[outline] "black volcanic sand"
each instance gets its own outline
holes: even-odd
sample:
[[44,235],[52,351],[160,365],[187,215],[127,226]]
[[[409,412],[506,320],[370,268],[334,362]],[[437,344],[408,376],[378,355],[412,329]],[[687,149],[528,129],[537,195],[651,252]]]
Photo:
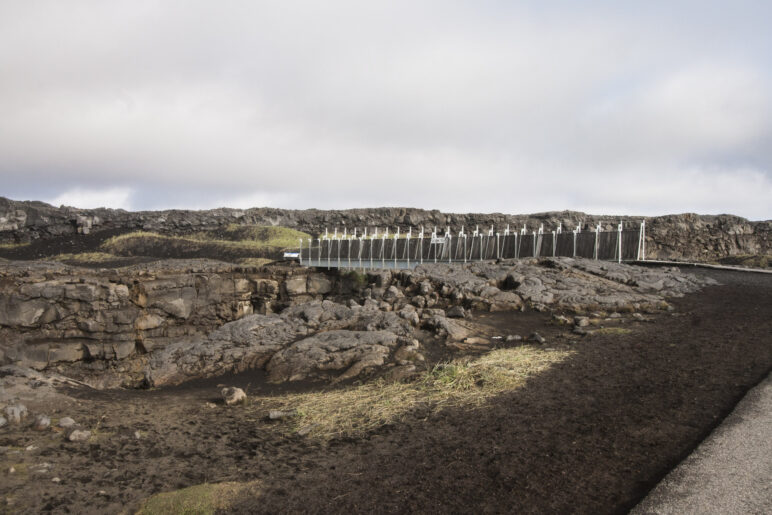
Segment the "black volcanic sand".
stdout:
[[[0,445],[38,446],[38,450],[20,452],[27,463],[52,463],[50,473],[11,476],[0,469],[0,499],[13,498],[12,511],[118,512],[155,493],[206,482],[261,480],[262,495],[237,499],[235,512],[454,512],[621,513],[630,508],[726,416],[747,390],[766,376],[772,364],[772,275],[688,270],[714,277],[724,284],[674,301],[676,312],[658,315],[654,322],[628,322],[632,334],[588,336],[573,344],[575,355],[529,381],[522,389],[498,396],[481,409],[452,408],[434,414],[414,413],[405,423],[384,427],[364,437],[333,440],[327,445],[299,436],[282,436],[279,427],[245,410],[204,406],[218,396],[215,381],[153,391],[71,392],[75,399],[49,408],[98,430],[95,443],[68,443],[28,430],[0,430]],[[229,379],[270,395],[258,373]],[[502,330],[508,316],[513,326],[524,329],[518,313],[490,317],[490,323]],[[543,328],[550,342],[560,330],[553,326]]]
[[[232,262],[236,262],[242,258],[258,258],[279,259],[282,253],[279,249],[270,247],[262,248],[243,248],[224,246],[218,242],[198,241],[191,241],[183,239],[160,239],[152,237],[139,237],[134,239],[128,247],[118,251],[115,259],[94,262],[63,260],[67,264],[89,268],[116,268],[166,259],[189,259],[204,258]],[[35,260],[49,258],[65,254],[75,254],[91,252],[105,252],[101,245],[111,237],[131,232],[129,228],[110,228],[92,232],[87,235],[71,234],[35,240],[26,245],[0,249],[0,258],[15,260]],[[224,235],[222,231],[212,233]]]
[[86,252],[97,252],[101,250],[101,245],[109,238],[132,231],[132,229],[122,228],[112,228],[93,232],[87,235],[77,234],[70,234],[48,238],[37,239],[25,245],[8,248],[0,248],[0,257],[13,260],[33,260],[56,256],[62,254],[74,254]]

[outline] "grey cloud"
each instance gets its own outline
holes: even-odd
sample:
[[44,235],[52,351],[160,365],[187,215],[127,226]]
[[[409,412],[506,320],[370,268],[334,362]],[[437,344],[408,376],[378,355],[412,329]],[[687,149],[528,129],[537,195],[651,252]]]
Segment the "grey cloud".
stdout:
[[[693,2],[627,5],[617,2],[531,2],[285,2],[40,2],[6,3],[0,7],[0,170],[2,194],[16,198],[73,199],[122,199],[127,190],[129,208],[198,207],[257,203],[287,207],[350,207],[404,205],[451,210],[526,212],[568,208],[637,214],[687,211],[732,212],[753,218],[772,218],[768,197],[772,198],[772,65],[772,42],[765,25],[772,12],[768,2]],[[683,187],[692,190],[692,195],[673,194]],[[731,185],[732,197],[720,191]]]

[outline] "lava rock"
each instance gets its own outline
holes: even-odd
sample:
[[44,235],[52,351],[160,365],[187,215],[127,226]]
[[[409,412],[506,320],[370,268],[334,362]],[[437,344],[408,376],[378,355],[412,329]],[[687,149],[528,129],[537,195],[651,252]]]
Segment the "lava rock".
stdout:
[[78,442],[87,441],[91,436],[91,431],[87,430],[83,430],[74,428],[66,433],[66,439],[71,442]]
[[289,410],[285,411],[279,410],[270,410],[268,416],[268,420],[279,420],[293,417],[297,415],[297,410]]
[[246,394],[241,388],[235,387],[227,387],[222,389],[221,394],[223,398],[226,405],[231,405],[235,404],[239,402],[245,402],[247,398]]
[[35,418],[32,426],[34,430],[42,431],[43,430],[48,429],[51,423],[51,419],[47,416],[42,414],[38,414]]
[[14,405],[5,407],[5,413],[8,420],[11,423],[19,424],[27,417],[28,413],[26,406],[22,404],[18,404]]
[[72,418],[68,417],[64,417],[59,420],[57,425],[61,428],[70,428],[76,426],[75,422]]
[[585,327],[589,326],[590,322],[589,323],[589,318],[584,316],[578,316],[574,317],[574,324],[578,327]]
[[466,314],[464,308],[461,306],[453,306],[447,310],[446,315],[449,318],[464,318]]

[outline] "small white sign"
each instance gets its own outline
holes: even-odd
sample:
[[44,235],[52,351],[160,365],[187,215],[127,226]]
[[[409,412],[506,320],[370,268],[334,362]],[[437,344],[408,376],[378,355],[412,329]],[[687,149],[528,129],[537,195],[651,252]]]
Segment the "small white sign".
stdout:
[[431,244],[444,244],[447,238],[443,237],[436,236],[431,238]]

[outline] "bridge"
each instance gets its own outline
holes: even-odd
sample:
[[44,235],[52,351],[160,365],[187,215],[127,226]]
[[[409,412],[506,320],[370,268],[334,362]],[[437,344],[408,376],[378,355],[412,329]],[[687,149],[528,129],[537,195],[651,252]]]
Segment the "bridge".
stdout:
[[302,265],[310,267],[376,269],[409,269],[424,263],[463,263],[486,260],[565,256],[622,262],[645,260],[645,221],[638,226],[625,228],[621,221],[614,231],[604,231],[600,224],[591,230],[582,231],[580,227],[565,232],[560,225],[552,231],[545,232],[543,226],[530,232],[524,227],[518,231],[504,230],[497,233],[492,226],[487,232],[476,229],[471,233],[466,233],[463,227],[454,235],[449,226],[441,235],[435,227],[430,233],[421,228],[415,235],[411,229],[401,233],[399,228],[390,234],[388,228],[382,232],[376,229],[368,235],[366,230],[360,234],[355,228],[353,234],[326,231],[318,238],[300,239],[297,251],[285,253],[285,258],[298,260]]

